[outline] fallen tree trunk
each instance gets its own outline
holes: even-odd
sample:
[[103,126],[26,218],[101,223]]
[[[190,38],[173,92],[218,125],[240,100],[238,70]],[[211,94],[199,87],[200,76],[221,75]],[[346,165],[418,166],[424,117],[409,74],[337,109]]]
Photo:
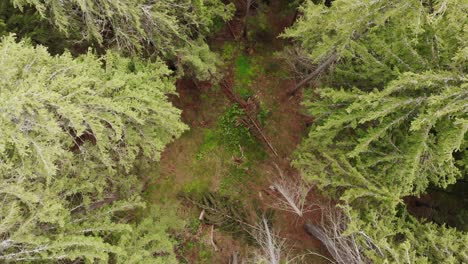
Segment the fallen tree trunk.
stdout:
[[319,206],[322,214],[320,222],[314,223],[307,221],[304,225],[305,231],[312,236],[321,241],[335,261],[340,264],[357,264],[372,263],[363,253],[365,250],[362,245],[358,243],[357,236],[362,236],[366,239],[367,245],[366,249],[372,249],[381,256],[384,257],[383,253],[377,245],[373,242],[371,238],[362,231],[346,234],[347,227],[350,220],[345,212],[334,206],[328,205]]

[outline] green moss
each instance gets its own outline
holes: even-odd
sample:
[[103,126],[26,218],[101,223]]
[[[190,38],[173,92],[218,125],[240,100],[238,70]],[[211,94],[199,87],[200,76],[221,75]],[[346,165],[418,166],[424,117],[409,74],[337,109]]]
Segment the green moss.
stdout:
[[254,67],[252,67],[251,61],[246,55],[241,55],[236,58],[235,65],[235,84],[234,91],[239,94],[242,98],[246,99],[253,94],[250,88],[251,83],[255,73]]
[[237,82],[241,85],[250,85],[252,77],[255,75],[254,67],[252,66],[252,62],[250,58],[245,55],[241,55],[236,58],[235,65],[235,74],[236,82]]
[[219,142],[218,136],[216,131],[212,129],[206,129],[204,132],[204,137],[203,142],[200,146],[198,151],[196,155],[196,160],[201,160],[205,157],[207,153],[209,153],[218,146]]

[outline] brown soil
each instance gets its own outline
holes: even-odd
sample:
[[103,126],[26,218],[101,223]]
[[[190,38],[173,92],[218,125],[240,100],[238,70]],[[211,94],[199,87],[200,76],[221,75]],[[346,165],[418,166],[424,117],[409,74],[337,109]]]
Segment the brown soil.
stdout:
[[[298,171],[290,166],[291,156],[305,134],[312,119],[302,114],[301,93],[291,97],[286,93],[296,82],[281,75],[283,62],[272,55],[274,50],[281,50],[285,41],[274,39],[266,56],[261,55],[264,51],[255,44],[246,44],[249,55],[258,55],[262,58],[260,63],[265,66],[265,71],[255,77],[252,86],[255,91],[255,96],[271,110],[265,126],[261,128],[267,139],[276,150],[279,156],[273,155],[269,150],[269,158],[257,162],[255,168],[262,180],[242,187],[250,190],[251,197],[245,197],[246,201],[258,203],[264,208],[269,208],[276,198],[269,190],[270,183],[277,175],[276,163],[291,180],[300,178]],[[158,171],[159,177],[152,185],[156,186],[150,199],[176,199],[179,192],[199,176],[193,166],[193,160],[203,142],[205,129],[215,127],[219,116],[230,103],[221,89],[217,89],[209,83],[201,83],[186,79],[182,79],[177,82],[178,96],[172,98],[173,104],[182,110],[182,120],[190,126],[190,130],[166,148],[162,155]],[[320,242],[305,232],[303,225],[306,220],[316,222],[320,217],[320,212],[311,210],[302,219],[289,212],[276,211],[274,227],[287,242],[292,251],[302,255],[308,250],[327,255],[326,251]],[[231,256],[236,253],[244,254],[246,246],[234,238],[214,228],[213,237],[219,251],[212,250],[211,263],[228,263]],[[294,14],[287,16],[277,16],[282,7],[281,0],[271,0],[267,18],[276,37],[285,27],[290,25]],[[235,17],[212,41],[212,45],[221,47],[223,42],[242,39],[243,19]],[[219,179],[223,178],[224,166],[234,157],[225,157],[221,151],[218,158],[209,163],[211,182],[210,190],[214,191],[218,189]],[[196,234],[184,234],[185,243],[192,241],[200,242],[212,249],[210,240],[212,227],[201,225]],[[199,258],[199,247],[181,253],[181,258],[190,263],[196,263]],[[310,256],[304,258],[303,263],[328,263],[319,257]],[[183,216],[196,209],[190,205],[184,205]],[[311,191],[309,199],[313,201],[320,199]],[[242,12],[238,12],[237,16],[242,17]]]

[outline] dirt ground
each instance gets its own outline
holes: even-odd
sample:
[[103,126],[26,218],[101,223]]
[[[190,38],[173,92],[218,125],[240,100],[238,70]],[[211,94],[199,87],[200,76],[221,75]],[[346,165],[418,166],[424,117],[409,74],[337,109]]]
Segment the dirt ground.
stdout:
[[[284,62],[273,54],[282,49],[286,41],[275,38],[285,27],[291,24],[294,14],[290,13],[282,16],[277,15],[284,6],[284,1],[272,0],[266,13],[269,26],[269,34],[262,34],[262,41],[249,42],[245,44],[239,43],[246,41],[241,37],[243,28],[242,11],[238,12],[235,18],[211,40],[214,49],[222,47],[227,42],[241,45],[248,56],[257,58],[255,63],[264,68],[252,78],[250,89],[254,91],[254,95],[270,112],[262,129],[278,155],[273,155],[269,149],[267,158],[254,162],[253,169],[258,180],[246,182],[240,188],[248,190],[242,199],[248,203],[254,202],[267,209],[272,204],[274,199],[269,191],[270,183],[278,174],[275,164],[291,179],[299,178],[299,172],[290,166],[293,152],[307,132],[307,126],[311,121],[310,117],[305,116],[302,112],[300,92],[292,98],[286,93],[295,83],[287,73]],[[182,79],[177,82],[177,95],[172,98],[174,105],[182,110],[182,119],[191,129],[166,148],[162,154],[155,181],[151,183],[151,200],[180,200],[179,194],[187,188],[195,189],[205,187],[210,191],[218,191],[227,167],[234,158],[221,149],[212,149],[210,155],[205,155],[202,162],[197,162],[195,157],[200,154],[200,147],[204,142],[207,132],[215,127],[222,113],[231,104],[218,85],[186,79]],[[198,244],[194,247],[182,250],[179,258],[188,263],[205,263],[201,254],[209,254],[209,263],[228,263],[234,254],[244,254],[247,246],[234,237],[214,228],[202,224],[191,234],[186,234],[182,247],[190,247],[195,240]],[[285,239],[289,249],[298,254],[305,254],[309,251],[327,255],[326,250],[320,242],[305,232],[303,225],[305,220],[314,221],[320,217],[320,212],[314,211],[308,213],[301,219],[290,213],[283,211],[276,211],[274,226],[280,236]],[[183,208],[181,214],[187,216],[200,213],[192,204],[181,202]],[[327,263],[323,258],[308,254],[304,258],[302,263]],[[313,192],[308,195],[310,200],[319,199]],[[227,63],[227,71],[232,67]],[[252,15],[256,15],[254,9]]]

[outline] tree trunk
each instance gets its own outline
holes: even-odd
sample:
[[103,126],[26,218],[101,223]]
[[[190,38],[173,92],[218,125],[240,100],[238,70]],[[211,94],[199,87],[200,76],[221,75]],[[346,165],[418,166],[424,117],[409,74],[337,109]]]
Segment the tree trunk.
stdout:
[[247,20],[250,14],[250,9],[252,2],[252,0],[246,0],[246,10],[244,18],[244,23],[243,36],[246,41],[248,41],[248,37],[247,30],[248,32],[247,22],[248,22]]
[[301,87],[309,82],[323,72],[328,69],[330,65],[334,63],[337,60],[338,56],[336,52],[334,52],[324,61],[311,73],[305,78],[300,82],[292,89],[287,93],[290,95],[294,95]]
[[111,193],[110,196],[98,201],[96,201],[91,204],[90,204],[88,208],[82,207],[77,208],[71,211],[72,214],[83,213],[87,211],[92,211],[100,208],[106,205],[110,204],[118,199],[120,197],[115,193]]

